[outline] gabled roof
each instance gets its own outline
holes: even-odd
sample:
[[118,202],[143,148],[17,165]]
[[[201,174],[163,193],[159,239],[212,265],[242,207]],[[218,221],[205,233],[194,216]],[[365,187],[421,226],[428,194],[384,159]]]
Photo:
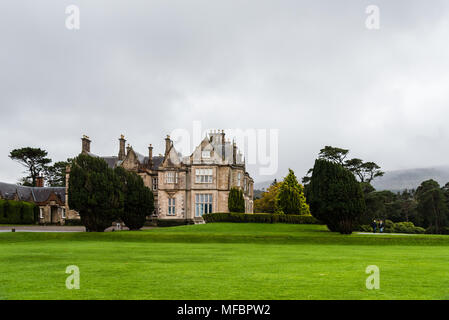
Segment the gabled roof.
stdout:
[[182,156],[178,151],[177,153],[176,149],[172,143],[165,156],[162,161],[162,165],[166,167],[181,166],[183,162],[182,161]]
[[[104,160],[108,165],[109,168],[114,168],[120,166],[123,161],[124,160],[119,160],[117,156],[99,156],[95,154],[89,152],[88,155],[94,157],[100,158]],[[157,170],[162,163],[164,158],[163,156],[155,156],[151,159],[153,159],[153,163],[152,170]],[[147,165],[148,163],[149,157],[141,154],[133,150],[133,151],[136,156],[139,163],[143,165]]]
[[44,202],[48,200],[52,193],[56,194],[61,201],[65,204],[65,187],[30,187],[0,182],[0,194],[2,198],[6,199],[11,200],[15,199],[16,193],[18,200],[23,201]]
[[121,162],[118,158],[117,156],[107,156],[103,157],[99,157],[102,158],[107,163],[110,168],[115,168],[118,164],[119,166],[119,162]]
[[[227,141],[223,142],[221,134],[214,133],[209,135],[204,138],[201,142],[195,149],[191,156],[193,163],[197,163],[201,162],[205,160],[202,155],[201,151],[206,150],[212,149],[214,154],[213,158],[206,160],[208,162],[212,161],[213,162],[225,164],[233,164],[233,159],[234,147],[232,141]],[[236,164],[241,165],[245,164],[240,151],[236,147]],[[224,152],[224,160],[223,157],[223,150]]]

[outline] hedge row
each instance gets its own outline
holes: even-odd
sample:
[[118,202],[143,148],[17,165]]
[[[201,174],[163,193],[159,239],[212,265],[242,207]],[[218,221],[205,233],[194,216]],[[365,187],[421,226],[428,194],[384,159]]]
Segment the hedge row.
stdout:
[[203,215],[203,219],[208,223],[217,222],[224,222],[247,223],[277,223],[300,224],[319,224],[320,222],[315,218],[310,215],[298,215],[276,214],[261,214],[257,213],[255,214],[233,213],[212,213]]
[[191,224],[193,223],[185,219],[157,219],[156,224],[157,227],[168,227],[186,225]]
[[[411,222],[401,222],[395,223],[389,220],[386,220],[385,223],[384,233],[394,233],[417,234],[423,234],[427,231],[424,228],[416,226]],[[371,226],[367,225],[363,225],[358,228],[360,231],[369,232],[373,232],[373,230]]]
[[65,226],[83,226],[81,219],[66,219],[64,223]]
[[22,201],[6,200],[0,200],[0,224],[33,224],[36,220],[39,213],[39,207],[32,203]]

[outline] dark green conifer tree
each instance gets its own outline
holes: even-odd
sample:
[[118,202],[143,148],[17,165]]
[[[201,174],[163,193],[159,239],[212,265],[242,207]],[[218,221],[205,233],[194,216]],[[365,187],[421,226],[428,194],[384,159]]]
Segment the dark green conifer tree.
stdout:
[[243,192],[241,188],[233,187],[230,190],[228,200],[228,206],[229,212],[242,213],[246,212],[245,211],[245,204],[243,194]]
[[102,159],[81,154],[72,163],[70,173],[68,199],[70,208],[76,210],[80,215],[81,221],[88,231],[94,231],[101,232],[112,225],[113,221],[120,217],[123,211],[123,194],[120,188],[120,181],[114,171],[108,167],[107,163]]
[[365,212],[365,204],[363,192],[360,185],[352,173],[340,164],[321,159],[316,159],[307,194],[312,215],[327,225],[331,231],[337,231],[343,234],[351,234],[357,219]]
[[121,182],[121,189],[124,195],[124,208],[122,216],[121,214],[121,219],[130,230],[138,230],[144,226],[147,216],[150,216],[154,210],[154,200],[152,191],[144,185],[142,178],[134,172],[129,172],[119,166],[115,171]]

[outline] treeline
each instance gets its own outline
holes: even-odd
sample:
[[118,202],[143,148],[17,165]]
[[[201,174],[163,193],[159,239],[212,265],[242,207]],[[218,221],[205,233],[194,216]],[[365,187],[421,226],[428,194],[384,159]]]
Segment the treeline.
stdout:
[[345,233],[350,233],[356,229],[366,230],[373,221],[381,219],[387,221],[387,231],[398,232],[422,233],[449,234],[449,183],[442,187],[434,180],[426,180],[415,190],[407,190],[396,194],[390,191],[376,191],[370,183],[374,179],[384,174],[376,163],[363,161],[357,158],[346,160],[349,150],[327,146],[319,151],[320,153],[313,169],[309,170],[311,177],[307,176],[302,180],[309,183],[305,185],[305,193],[310,206],[312,215],[326,224],[330,230]]
[[428,180],[423,182],[416,190],[406,190],[396,193],[389,191],[375,191],[373,187],[365,196],[366,207],[366,211],[360,223],[363,225],[368,225],[375,219],[391,220],[393,223],[406,222],[411,222],[413,225],[424,228],[426,233],[445,234],[449,234],[449,183],[442,187],[435,180]]
[[101,232],[112,225],[113,221],[122,220],[129,229],[134,230],[138,230],[144,225],[147,216],[152,215],[154,208],[154,200],[152,191],[144,185],[143,181],[140,176],[133,172],[129,172],[121,167],[114,169],[109,168],[107,164],[103,159],[82,154],[73,160],[71,170],[69,181],[69,204],[70,208],[75,210],[79,213],[81,220],[87,231],[94,231]]
[[[449,234],[449,183],[442,187],[434,180],[426,180],[415,190],[408,190],[398,193],[394,193],[390,191],[376,191],[370,182],[384,174],[379,165],[371,161],[364,161],[358,158],[348,158],[349,150],[330,146],[325,146],[319,153],[314,165],[303,179],[304,187],[299,185],[302,206],[316,218],[328,226],[329,230],[348,234],[355,230],[371,230],[370,226],[373,220],[385,220],[387,225],[385,231],[390,232],[399,232]],[[281,197],[282,186],[295,185],[295,179],[287,178],[282,182],[274,181],[270,187],[254,203],[255,212],[266,213],[277,213],[281,203],[291,197]],[[288,177],[295,176],[291,170]]]

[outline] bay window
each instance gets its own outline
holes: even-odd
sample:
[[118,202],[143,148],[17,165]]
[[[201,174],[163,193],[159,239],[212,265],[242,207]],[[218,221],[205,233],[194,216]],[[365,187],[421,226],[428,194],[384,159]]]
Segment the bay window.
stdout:
[[200,217],[204,214],[212,213],[212,194],[196,194],[195,197],[195,217]]

